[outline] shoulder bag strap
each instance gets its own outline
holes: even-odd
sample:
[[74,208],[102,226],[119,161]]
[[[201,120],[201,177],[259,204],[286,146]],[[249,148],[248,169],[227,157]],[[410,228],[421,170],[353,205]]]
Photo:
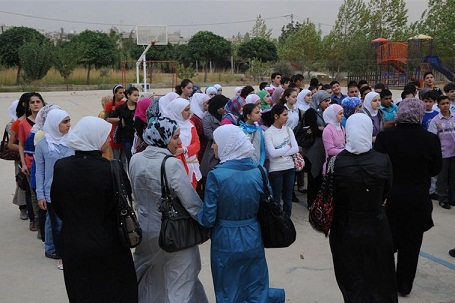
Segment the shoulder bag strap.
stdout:
[[[116,198],[117,198],[119,206],[120,207],[124,206],[124,201],[132,207],[132,200],[131,195],[127,190],[124,183],[121,170],[122,170],[119,161],[114,159],[110,161],[112,174],[113,184]],[[120,199],[120,195],[121,195],[125,198],[124,199]]]
[[170,155],[166,155],[163,160],[161,166],[161,194],[162,199],[166,198],[166,197],[170,196],[170,190],[168,185],[165,167],[165,163],[167,159],[175,156]]
[[258,165],[258,167],[261,173],[262,177],[264,192],[266,196],[267,197],[271,195],[269,189],[267,185],[267,177],[263,167],[260,165]]
[[9,135],[7,131],[7,128],[5,127],[4,133],[2,141],[7,142],[9,141]]

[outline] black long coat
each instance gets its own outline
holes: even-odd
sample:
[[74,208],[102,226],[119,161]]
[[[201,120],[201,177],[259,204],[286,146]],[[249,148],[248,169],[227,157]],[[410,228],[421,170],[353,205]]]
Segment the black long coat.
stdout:
[[388,154],[393,164],[393,181],[391,189],[387,199],[387,212],[392,229],[393,234],[398,233],[397,229],[401,228],[397,224],[405,218],[407,222],[413,225],[411,229],[418,233],[422,233],[433,226],[433,222],[431,217],[432,207],[431,201],[429,198],[429,190],[431,182],[431,177],[437,175],[441,169],[442,161],[440,141],[438,137],[422,128],[421,124],[398,124],[396,128],[378,133],[374,146],[374,149],[380,152]]
[[337,282],[344,298],[344,302],[357,303],[381,303],[398,302],[396,285],[393,244],[388,222],[382,204],[388,192],[392,175],[391,163],[387,155],[372,151],[357,155],[344,150],[336,157],[334,172],[334,219],[330,234],[330,243]]
[[135,270],[130,249],[121,246],[120,240],[116,226],[116,202],[114,198],[114,193],[110,162],[102,157],[100,151],[81,152],[76,150],[76,155],[58,160],[54,167],[54,176],[51,191],[51,200],[56,212],[62,220],[62,236],[64,244],[63,254],[64,274],[65,284],[70,302],[129,302],[137,302],[137,283]]

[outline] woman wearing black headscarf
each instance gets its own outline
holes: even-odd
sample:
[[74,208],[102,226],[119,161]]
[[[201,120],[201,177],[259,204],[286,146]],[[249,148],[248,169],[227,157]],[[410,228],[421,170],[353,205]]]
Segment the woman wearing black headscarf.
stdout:
[[[208,105],[208,111],[203,117],[202,122],[205,135],[208,141],[207,143],[207,147],[211,146],[213,142],[213,131],[221,125],[222,116],[225,112],[224,106],[228,103],[229,99],[223,95],[217,95],[209,100]],[[204,186],[208,172],[220,161],[215,158],[213,149],[209,148],[206,148],[201,163],[200,168],[202,175],[202,183]]]

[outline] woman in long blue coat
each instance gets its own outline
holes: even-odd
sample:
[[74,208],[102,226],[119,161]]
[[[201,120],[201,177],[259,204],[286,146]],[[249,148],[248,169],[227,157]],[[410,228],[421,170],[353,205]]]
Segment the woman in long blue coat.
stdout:
[[225,125],[216,129],[213,134],[214,142],[212,146],[216,157],[220,159],[220,164],[208,173],[203,207],[198,214],[199,222],[206,227],[212,228],[211,239],[211,267],[217,303],[240,302],[284,302],[284,290],[269,289],[268,267],[266,261],[260,227],[257,216],[260,201],[264,199],[264,194],[262,177],[257,163],[252,161],[251,156],[255,149],[248,138],[239,127],[232,125]]

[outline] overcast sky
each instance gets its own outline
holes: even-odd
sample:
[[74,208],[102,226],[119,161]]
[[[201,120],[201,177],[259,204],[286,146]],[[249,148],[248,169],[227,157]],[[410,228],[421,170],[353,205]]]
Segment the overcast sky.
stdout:
[[[72,1],[65,0],[51,1],[24,1],[20,0],[8,1],[0,0],[0,25],[13,26],[24,26],[51,31],[59,31],[61,27],[66,32],[74,31],[80,32],[86,29],[106,31],[113,26],[127,32],[131,31],[137,25],[168,25],[168,32],[180,32],[182,36],[188,37],[201,30],[208,30],[225,37],[235,36],[238,32],[243,34],[250,31],[258,14],[265,19],[267,27],[273,30],[272,35],[278,38],[282,26],[290,22],[292,14],[295,21],[301,22],[307,18],[319,26],[324,34],[329,33],[335,22],[342,0],[277,0],[273,1],[265,0],[236,0],[164,1],[149,0],[145,1],[128,0],[118,1],[92,1],[88,0]],[[408,21],[416,21],[427,7],[428,0],[407,0]]]

